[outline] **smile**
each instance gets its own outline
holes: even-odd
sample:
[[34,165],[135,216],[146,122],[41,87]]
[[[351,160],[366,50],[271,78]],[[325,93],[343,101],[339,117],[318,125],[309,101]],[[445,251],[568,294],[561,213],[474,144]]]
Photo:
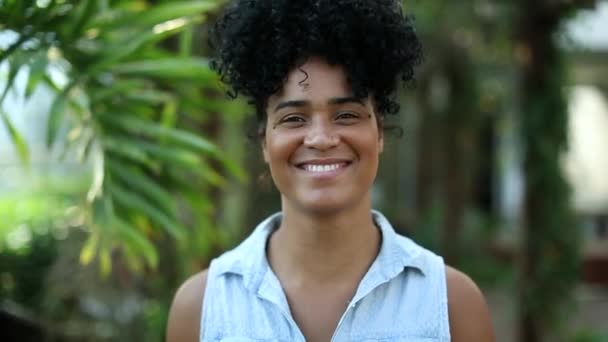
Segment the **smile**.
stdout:
[[306,171],[314,173],[326,173],[335,171],[344,168],[350,164],[349,162],[340,162],[342,163],[324,164],[302,164],[298,165],[298,167]]

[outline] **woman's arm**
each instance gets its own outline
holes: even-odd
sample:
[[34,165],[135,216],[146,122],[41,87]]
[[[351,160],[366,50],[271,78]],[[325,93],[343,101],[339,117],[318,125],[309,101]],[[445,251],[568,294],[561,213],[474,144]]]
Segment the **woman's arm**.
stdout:
[[198,342],[199,338],[201,317],[201,312],[203,300],[207,279],[207,269],[186,280],[177,291],[170,310],[167,328],[166,342]]
[[495,340],[490,314],[485,300],[482,293],[473,281],[463,273],[446,265],[446,274],[448,293],[448,307],[451,338],[453,342],[494,342]]

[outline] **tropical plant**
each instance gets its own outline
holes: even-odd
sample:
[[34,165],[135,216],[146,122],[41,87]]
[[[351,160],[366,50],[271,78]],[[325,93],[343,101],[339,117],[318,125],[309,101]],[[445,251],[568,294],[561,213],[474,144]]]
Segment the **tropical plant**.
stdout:
[[[204,58],[193,56],[192,47],[196,26],[204,23],[208,15],[222,4],[223,0],[171,1],[158,2],[138,0],[52,0],[44,1],[0,0],[0,33],[10,33],[14,38],[9,45],[0,50],[0,65],[6,65],[0,79],[0,116],[19,154],[24,168],[29,168],[29,147],[21,132],[11,123],[11,108],[2,106],[21,72],[27,75],[24,97],[29,98],[39,86],[51,89],[54,98],[48,112],[45,141],[47,148],[60,148],[72,154],[77,152],[81,161],[95,158],[93,184],[86,197],[86,226],[90,233],[80,255],[80,261],[87,264],[97,257],[102,271],[107,274],[111,270],[113,252],[119,251],[132,270],[141,270],[143,266],[157,267],[159,255],[153,241],[169,235],[183,246],[206,250],[200,246],[222,237],[213,228],[211,190],[225,182],[224,174],[243,180],[243,172],[221,152],[217,145],[193,131],[220,110],[226,115],[243,110],[238,103],[227,106],[220,84]],[[53,70],[59,68],[67,77],[63,83],[53,76]],[[73,123],[66,134],[61,134],[68,119]],[[166,48],[176,42],[177,48]]]

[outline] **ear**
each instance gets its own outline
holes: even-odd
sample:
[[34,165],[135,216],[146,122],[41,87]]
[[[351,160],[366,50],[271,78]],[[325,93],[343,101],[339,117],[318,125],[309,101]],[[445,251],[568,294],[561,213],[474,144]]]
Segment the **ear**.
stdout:
[[379,141],[378,152],[380,155],[383,151],[384,147],[384,117],[379,115],[377,123],[378,127],[377,126],[378,132],[378,139]]
[[267,149],[265,136],[262,136],[260,139],[261,146],[263,154],[264,161],[267,165],[269,162],[269,157]]
[[263,153],[264,161],[267,165],[269,162],[269,157],[267,152],[266,145],[265,143],[262,143],[262,147]]
[[267,135],[266,130],[267,124],[262,125],[258,123],[257,130],[257,137],[261,146],[263,154],[264,161],[267,165],[269,162],[269,158],[267,150],[266,141],[266,137]]

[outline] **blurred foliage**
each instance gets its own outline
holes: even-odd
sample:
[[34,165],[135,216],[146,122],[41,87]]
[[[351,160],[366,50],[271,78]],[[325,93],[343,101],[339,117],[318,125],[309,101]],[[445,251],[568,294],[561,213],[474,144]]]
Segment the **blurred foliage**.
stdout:
[[[565,321],[573,312],[573,291],[578,281],[581,256],[580,228],[573,219],[570,203],[570,192],[563,175],[560,160],[567,148],[567,100],[564,88],[568,84],[566,52],[558,43],[562,37],[564,24],[581,9],[593,7],[596,1],[578,0],[565,2],[537,1],[510,2],[479,0],[460,2],[433,1],[417,2],[404,1],[405,7],[415,14],[425,48],[426,60],[417,81],[419,86],[412,100],[417,105],[416,178],[416,212],[414,237],[442,254],[450,264],[457,265],[486,284],[496,283],[497,279],[516,280],[521,294],[519,302],[521,341],[537,341],[550,336],[563,336],[570,327]],[[520,143],[525,181],[524,215],[520,232],[514,239],[510,249],[514,263],[505,264],[478,247],[496,239],[501,224],[492,215],[496,214],[492,196],[483,195],[483,188],[490,189],[495,186],[495,181],[484,182],[483,176],[489,172],[495,177],[501,157],[494,140],[504,132],[496,131],[508,125],[516,127],[515,139]],[[472,235],[475,225],[466,219],[472,215],[485,218]],[[401,211],[397,205],[395,217]]]
[[[491,241],[496,241],[505,230],[500,218],[496,178],[503,172],[499,139],[507,134],[506,130],[514,121],[512,113],[517,112],[517,67],[513,57],[515,48],[513,40],[512,24],[516,17],[515,3],[500,1],[482,1],[448,2],[439,1],[403,1],[405,9],[416,17],[416,25],[424,43],[425,61],[417,74],[416,87],[404,97],[406,135],[412,136],[407,143],[410,149],[402,152],[411,154],[415,158],[401,161],[401,165],[414,165],[404,171],[414,180],[409,196],[415,200],[407,204],[402,200],[388,201],[386,211],[411,230],[410,234],[420,243],[444,256],[448,263],[466,270],[477,281],[487,285],[499,283],[498,279],[513,279],[514,268],[491,254]],[[404,205],[415,208],[409,213],[403,210]],[[401,177],[403,170],[395,171],[395,178]]]
[[573,335],[569,341],[572,342],[608,342],[608,334],[598,332],[591,330],[582,330],[577,332]]
[[[11,298],[35,310],[41,308],[41,304],[43,300],[44,293],[40,291],[40,285],[49,270],[58,252],[56,239],[51,234],[42,234],[38,233],[38,236],[32,237],[32,243],[26,248],[10,251],[0,254],[0,264],[3,272],[0,276],[2,280],[0,288],[0,297],[5,298]],[[29,272],[21,272],[26,268]]]
[[580,278],[579,274],[582,260],[581,231],[575,220],[571,202],[571,191],[563,173],[561,161],[568,146],[568,100],[564,87],[567,82],[567,68],[564,49],[560,47],[557,38],[564,23],[580,9],[596,1],[572,1],[564,4],[547,1],[530,2],[521,0],[519,4],[517,25],[515,31],[517,46],[521,52],[517,61],[521,72],[520,91],[521,107],[519,114],[523,147],[523,168],[525,176],[524,212],[523,217],[524,226],[520,251],[522,255],[520,262],[520,341],[525,342],[543,341],[554,336],[564,336],[568,329],[564,324],[573,305],[573,293]]
[[[57,92],[48,114],[46,142],[50,149],[55,143],[65,116],[70,115],[77,123],[67,135],[66,148],[78,143],[81,161],[94,158],[94,183],[87,195],[88,207],[87,225],[90,235],[81,253],[81,261],[86,264],[99,256],[103,273],[110,273],[112,251],[118,249],[132,270],[141,270],[144,265],[156,268],[159,256],[152,240],[167,235],[187,245],[189,232],[180,218],[184,211],[197,214],[199,224],[213,225],[209,218],[214,206],[205,190],[225,183],[225,172],[244,180],[244,173],[219,150],[216,145],[191,129],[209,119],[210,111],[219,107],[228,116],[231,106],[224,106],[224,98],[204,96],[205,92],[220,91],[220,85],[205,59],[192,54],[192,29],[206,21],[206,13],[217,8],[222,1],[203,1],[165,2],[154,5],[145,1],[3,1],[0,7],[1,29],[18,33],[14,42],[0,53],[0,61],[8,64],[8,73],[0,103],[5,99],[19,72],[27,70],[28,76],[25,97],[29,98],[38,85],[44,84]],[[10,116],[3,112],[2,118],[24,163],[29,163],[27,144],[10,122]],[[49,72],[61,65],[68,77],[64,85],[54,81]],[[168,38],[179,41],[179,50],[174,52],[166,47]]]
[[[217,228],[218,205],[221,201],[218,189],[234,181],[242,183],[247,178],[241,167],[211,140],[221,133],[213,131],[220,113],[238,123],[246,107],[242,102],[228,101],[224,89],[196,46],[205,40],[198,32],[225,1],[219,0],[180,1],[109,0],[56,0],[40,1],[0,0],[0,34],[9,42],[0,52],[0,127],[6,128],[21,161],[26,181],[12,188],[8,178],[9,191],[0,193],[0,246],[2,297],[28,307],[35,320],[50,320],[46,327],[56,331],[72,332],[74,338],[85,336],[93,330],[98,339],[158,340],[162,335],[172,292],[184,276],[198,270],[212,252],[232,242],[235,231]],[[36,170],[39,162],[32,153],[32,145],[12,121],[18,115],[4,102],[11,96],[21,97],[19,101],[30,102],[41,87],[51,92],[53,101],[47,112],[41,109],[40,120],[47,123],[43,138],[49,155],[60,149],[58,162],[75,159],[93,170],[81,179],[48,171],[52,169]],[[126,288],[148,294],[137,294],[138,320],[119,321],[98,311],[86,311],[88,294],[96,304],[109,288],[114,290],[113,298],[124,299]],[[78,261],[101,271],[105,280],[99,281],[89,266],[72,275]],[[166,276],[144,282],[154,270]],[[127,304],[108,299],[107,303],[124,309]],[[92,294],[86,291],[92,282],[101,287]],[[146,326],[131,333],[125,324]],[[27,80],[22,88],[17,80],[24,75]],[[32,288],[30,280],[47,286]],[[89,317],[84,326],[78,317]],[[36,301],[44,294],[46,300]],[[117,281],[123,286],[110,285]]]

